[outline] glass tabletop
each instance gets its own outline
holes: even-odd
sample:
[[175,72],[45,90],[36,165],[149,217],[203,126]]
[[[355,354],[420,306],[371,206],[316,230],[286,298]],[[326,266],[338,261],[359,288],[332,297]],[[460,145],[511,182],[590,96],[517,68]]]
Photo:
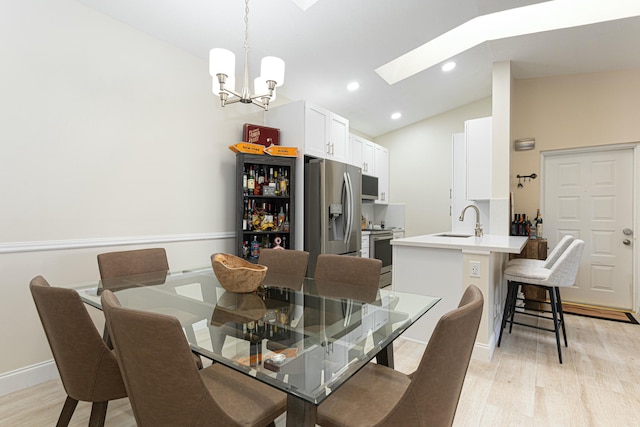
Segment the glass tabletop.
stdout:
[[225,291],[210,268],[180,273],[153,273],[72,286],[87,304],[101,309],[100,296],[105,289],[111,289],[124,307],[172,315],[179,319],[192,350],[205,357],[244,373],[313,404],[319,404],[333,391],[389,345],[405,330],[436,304],[440,298],[381,289],[365,291],[347,284],[272,275],[265,279],[264,286],[253,293],[234,293]]

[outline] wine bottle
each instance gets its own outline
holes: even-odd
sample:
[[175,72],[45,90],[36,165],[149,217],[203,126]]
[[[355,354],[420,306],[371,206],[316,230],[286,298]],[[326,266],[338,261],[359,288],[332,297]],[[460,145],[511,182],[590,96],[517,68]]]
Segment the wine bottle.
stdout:
[[247,181],[247,191],[249,195],[254,195],[255,193],[255,178],[253,166],[250,166],[249,171],[249,175]]
[[244,230],[248,230],[249,225],[249,221],[248,204],[249,204],[248,199],[245,205],[243,202],[243,211],[242,229]]
[[538,239],[542,239],[543,228],[542,223],[543,225],[543,220],[540,211],[540,209],[537,209],[537,215],[535,220],[536,226],[536,236]]
[[[517,214],[514,214],[514,218],[512,222],[511,223],[510,233],[512,236],[516,236],[517,234]],[[365,228],[364,224],[363,226],[363,230]]]

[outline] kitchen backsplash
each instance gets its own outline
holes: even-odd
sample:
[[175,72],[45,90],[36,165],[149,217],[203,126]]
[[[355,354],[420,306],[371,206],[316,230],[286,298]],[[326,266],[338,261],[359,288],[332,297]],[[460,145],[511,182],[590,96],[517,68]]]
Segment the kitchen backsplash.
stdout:
[[366,219],[366,225],[370,221],[375,225],[379,225],[384,221],[386,229],[397,228],[405,228],[405,204],[391,204],[385,205],[370,203],[362,203],[362,214]]

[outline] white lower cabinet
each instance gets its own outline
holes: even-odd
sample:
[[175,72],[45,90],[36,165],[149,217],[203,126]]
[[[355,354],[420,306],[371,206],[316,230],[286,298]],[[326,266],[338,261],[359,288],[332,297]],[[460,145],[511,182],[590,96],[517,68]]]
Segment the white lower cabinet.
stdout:
[[361,242],[361,257],[365,258],[369,258],[369,251],[370,246],[369,241],[370,243],[370,237],[369,233],[362,233]]

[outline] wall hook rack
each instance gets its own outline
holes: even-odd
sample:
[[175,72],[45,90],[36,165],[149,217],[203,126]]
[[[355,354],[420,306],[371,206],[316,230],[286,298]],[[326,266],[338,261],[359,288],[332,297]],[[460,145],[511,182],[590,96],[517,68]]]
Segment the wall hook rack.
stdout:
[[518,180],[518,184],[517,187],[519,188],[523,188],[522,180],[528,179],[530,181],[531,179],[535,179],[537,178],[537,174],[535,173],[533,173],[529,175],[517,175]]

